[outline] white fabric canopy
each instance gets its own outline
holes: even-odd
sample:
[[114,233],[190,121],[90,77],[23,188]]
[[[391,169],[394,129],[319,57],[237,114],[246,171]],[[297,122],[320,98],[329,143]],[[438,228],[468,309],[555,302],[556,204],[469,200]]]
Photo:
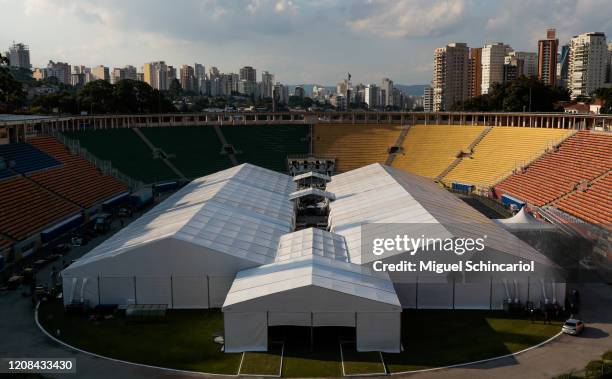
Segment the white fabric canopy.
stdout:
[[509,218],[505,219],[495,219],[494,221],[505,228],[511,230],[537,230],[550,229],[548,230],[556,229],[555,225],[546,223],[538,220],[525,212],[525,208],[523,207],[513,216]]

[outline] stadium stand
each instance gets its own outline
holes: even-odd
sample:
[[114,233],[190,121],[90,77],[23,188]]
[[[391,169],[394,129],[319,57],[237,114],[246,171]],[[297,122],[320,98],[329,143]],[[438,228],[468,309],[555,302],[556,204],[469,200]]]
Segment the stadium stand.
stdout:
[[603,174],[612,167],[612,135],[587,131],[579,131],[561,144],[558,149],[549,152],[529,165],[525,169],[510,176],[495,187],[498,193],[507,193],[514,197],[537,206],[541,206],[551,202],[572,191],[581,183],[595,179]]
[[475,139],[485,130],[484,126],[438,125],[415,125],[410,127],[402,146],[402,152],[396,155],[392,165],[393,166],[418,175],[434,178],[441,174],[448,166],[452,164],[461,152],[466,150]]
[[0,198],[0,233],[16,240],[21,240],[51,224],[55,223],[80,212],[79,208],[37,185],[30,180],[22,176],[17,176],[0,182],[0,193],[4,194]]
[[13,144],[8,144],[0,145],[0,160],[2,160],[4,164],[3,169],[0,169],[0,178],[12,176],[18,173],[26,173],[60,165],[60,162],[59,162],[47,154],[26,143],[15,143]]
[[221,130],[228,143],[232,145],[237,152],[236,157],[239,163],[249,163],[270,169],[283,172],[287,172],[286,161],[287,155],[293,155],[308,154],[309,150],[309,137],[310,129],[309,125],[230,125],[222,126]]
[[81,146],[97,157],[103,160],[109,160],[115,168],[134,179],[139,180],[145,183],[152,183],[165,180],[175,179],[176,175],[159,159],[153,159],[153,153],[131,129],[127,128],[121,129],[112,129],[65,132],[64,136],[68,138],[78,140]]
[[389,155],[388,149],[395,144],[402,130],[401,126],[382,124],[378,125],[356,124],[315,124],[314,131],[313,152],[315,156],[336,158],[336,172],[344,172],[374,163],[384,163]]
[[140,130],[155,147],[162,149],[167,154],[170,161],[188,178],[193,178],[202,176],[231,167],[231,164],[227,155],[221,154],[222,146],[213,128],[213,127],[204,126],[202,127],[169,127],[141,128]]
[[128,190],[126,186],[115,178],[103,175],[94,165],[77,155],[71,154],[64,145],[51,136],[31,137],[27,142],[33,145],[62,162],[62,166],[28,174],[28,177],[49,190],[70,201],[84,208],[88,208],[96,204]]
[[540,156],[549,148],[553,147],[574,133],[574,130],[518,127],[498,127],[492,128],[474,148],[472,154],[463,158],[456,167],[445,176],[442,181],[449,186],[456,182],[473,185],[479,187],[489,187],[499,182],[511,174],[516,169],[523,167]]
[[563,211],[591,223],[598,224],[608,229],[612,229],[612,175],[609,170],[606,175],[590,184],[586,190],[579,189],[553,203],[554,206]]

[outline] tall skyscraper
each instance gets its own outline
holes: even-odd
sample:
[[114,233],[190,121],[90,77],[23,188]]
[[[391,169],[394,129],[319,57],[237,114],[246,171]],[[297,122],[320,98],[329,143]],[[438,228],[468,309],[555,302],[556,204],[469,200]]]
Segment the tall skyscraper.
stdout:
[[267,71],[263,71],[262,74],[262,79],[261,92],[260,96],[264,98],[272,98],[273,91],[274,85],[274,75],[270,73]]
[[557,58],[559,41],[556,37],[556,29],[548,29],[546,39],[540,40],[538,42],[538,79],[548,85],[556,85],[557,76],[556,72],[557,68]]
[[373,84],[368,84],[365,88],[364,97],[364,101],[370,108],[374,108],[379,106],[380,92],[380,87],[377,86]]
[[196,81],[194,68],[190,66],[186,65],[182,65],[180,69],[180,80],[181,86],[184,91],[193,91],[196,89],[195,82]]
[[395,105],[394,103],[393,94],[394,84],[392,80],[388,78],[383,78],[382,81],[381,85],[381,89],[385,91],[385,97],[384,102],[385,106],[391,106]]
[[156,62],[145,63],[143,67],[143,74],[144,81],[154,88],[160,90],[167,90],[169,86],[168,75],[168,67],[163,60]]
[[510,51],[505,58],[505,64],[509,63],[514,59],[521,62],[520,64],[522,69],[518,72],[518,76],[533,77],[538,77],[538,57],[537,53],[531,52],[514,51]]
[[432,112],[433,110],[433,89],[431,86],[427,86],[424,90],[423,98],[422,103],[423,101],[423,107],[425,112]]
[[240,78],[240,80],[244,80],[252,82],[256,82],[256,71],[253,67],[249,66],[246,66],[241,68],[239,72]]
[[435,49],[434,52],[434,73],[432,82],[433,92],[433,111],[440,111],[449,110],[455,103],[466,100],[468,96],[469,85],[468,81],[469,61],[469,48],[466,43],[451,43],[444,47]]
[[13,43],[9,48],[9,50],[6,54],[9,59],[9,63],[11,67],[26,69],[31,69],[30,60],[30,56],[29,47],[22,43]]
[[609,42],[608,45],[608,61],[607,78],[606,82],[610,84],[612,84],[612,42]]
[[471,48],[470,53],[468,73],[468,97],[472,98],[481,95],[482,68],[482,48]]
[[93,67],[91,71],[93,76],[94,76],[95,80],[103,80],[109,82],[110,82],[110,77],[109,68],[102,65],[98,65],[98,66]]
[[505,57],[512,49],[507,45],[500,42],[486,45],[482,48],[482,71],[481,94],[488,94],[492,87],[496,83],[502,83],[504,78],[504,69]]
[[605,33],[601,32],[586,33],[573,37],[570,42],[569,70],[568,77],[568,87],[573,99],[579,96],[590,96],[595,90],[604,86],[606,78],[607,63],[609,59]]
[[195,63],[194,66],[194,74],[196,79],[205,78],[206,75],[205,66],[201,64],[197,63]]
[[49,61],[47,68],[47,78],[51,77],[55,77],[59,82],[64,84],[71,85],[72,83],[71,71],[71,67],[68,63],[60,62]]
[[557,85],[567,88],[568,84],[569,62],[569,50],[570,52],[569,43],[561,46],[560,52],[557,64]]

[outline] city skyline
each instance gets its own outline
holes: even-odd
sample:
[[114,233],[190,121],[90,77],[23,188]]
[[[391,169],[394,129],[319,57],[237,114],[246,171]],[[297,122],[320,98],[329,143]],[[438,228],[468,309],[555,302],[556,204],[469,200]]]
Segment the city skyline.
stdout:
[[[281,82],[295,84],[306,83],[335,84],[350,71],[356,82],[377,83],[385,76],[400,84],[425,84],[431,81],[433,49],[451,42],[464,42],[474,47],[497,41],[510,45],[517,50],[536,52],[543,28],[556,27],[560,44],[568,43],[572,36],[589,31],[599,31],[610,35],[612,22],[606,17],[612,10],[612,3],[598,0],[536,1],[488,2],[468,0],[429,2],[419,0],[390,2],[383,1],[357,2],[318,1],[314,2],[257,0],[227,3],[212,0],[183,2],[180,7],[140,2],[118,3],[113,0],[98,2],[79,1],[30,0],[24,1],[0,0],[6,18],[0,28],[0,46],[9,46],[14,41],[30,45],[32,67],[45,66],[48,60],[65,61],[73,65],[120,67],[132,64],[140,70],[145,62],[164,60],[176,68],[198,61],[208,67],[216,66],[227,72],[238,72],[240,67],[250,65],[261,71],[271,71]],[[474,22],[481,22],[484,28],[473,28]],[[130,13],[143,15],[128,20]],[[419,25],[411,20],[423,20]]]

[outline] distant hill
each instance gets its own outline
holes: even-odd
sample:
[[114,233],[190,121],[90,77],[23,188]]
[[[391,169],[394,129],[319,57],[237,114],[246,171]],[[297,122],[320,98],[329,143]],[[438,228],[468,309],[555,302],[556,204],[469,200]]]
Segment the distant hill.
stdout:
[[415,96],[422,96],[424,93],[424,89],[429,85],[421,85],[423,84],[415,85],[409,85],[395,84],[394,86],[401,91],[404,95]]

